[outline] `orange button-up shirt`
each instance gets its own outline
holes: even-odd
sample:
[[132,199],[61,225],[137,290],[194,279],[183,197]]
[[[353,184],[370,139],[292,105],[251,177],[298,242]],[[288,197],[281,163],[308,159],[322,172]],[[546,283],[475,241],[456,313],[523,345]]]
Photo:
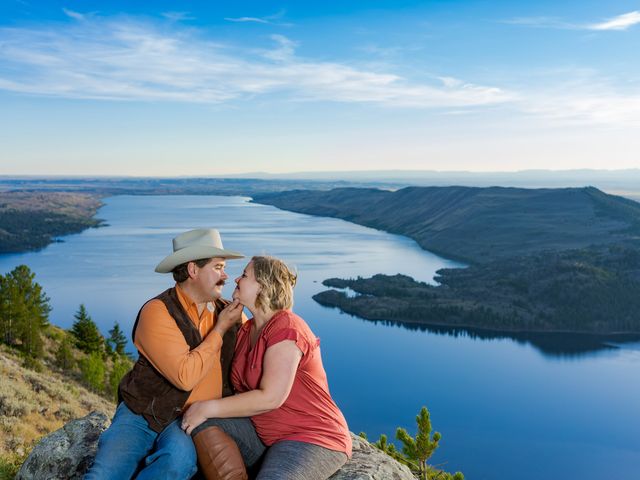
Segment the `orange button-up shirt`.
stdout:
[[215,325],[214,305],[210,302],[199,315],[197,305],[176,283],[176,294],[183,308],[204,339],[199,346],[191,350],[179,328],[162,301],[157,299],[147,302],[141,312],[133,344],[167,380],[180,389],[191,392],[185,405],[188,406],[196,401],[216,399],[222,396],[222,378],[220,360],[220,352],[223,338],[216,332],[212,331]]

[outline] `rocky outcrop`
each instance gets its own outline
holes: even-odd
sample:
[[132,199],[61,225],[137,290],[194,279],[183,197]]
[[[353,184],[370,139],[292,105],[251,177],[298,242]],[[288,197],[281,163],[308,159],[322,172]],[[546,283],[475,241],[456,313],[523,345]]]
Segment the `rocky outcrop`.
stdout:
[[[85,417],[71,421],[60,429],[43,438],[35,447],[19,471],[16,480],[65,479],[73,480],[81,478],[92,462],[96,452],[99,435],[108,427],[109,420],[103,413],[93,412]],[[402,465],[361,438],[352,434],[353,442],[353,458],[342,467],[330,480],[415,480],[407,467]]]
[[378,449],[362,438],[352,434],[353,446],[353,454],[352,459],[348,462],[336,473],[329,480],[416,480],[409,469]]
[[95,455],[99,436],[109,426],[109,420],[105,414],[98,412],[93,412],[85,417],[71,421],[58,430],[45,437],[37,444],[20,469],[15,480],[67,479],[72,480],[81,479],[92,462]]

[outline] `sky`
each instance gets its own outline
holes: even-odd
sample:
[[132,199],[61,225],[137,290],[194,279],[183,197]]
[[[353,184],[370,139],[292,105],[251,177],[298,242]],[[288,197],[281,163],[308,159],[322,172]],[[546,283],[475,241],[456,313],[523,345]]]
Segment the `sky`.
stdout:
[[492,171],[640,168],[640,1],[544,0],[529,1],[487,0],[394,1],[252,2],[177,1],[3,0],[0,4],[0,175],[76,175],[209,176],[254,172],[393,170]]

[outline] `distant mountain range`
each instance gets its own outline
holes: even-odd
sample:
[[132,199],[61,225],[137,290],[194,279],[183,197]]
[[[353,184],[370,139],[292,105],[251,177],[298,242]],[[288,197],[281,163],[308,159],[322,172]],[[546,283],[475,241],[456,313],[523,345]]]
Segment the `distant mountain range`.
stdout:
[[545,170],[528,170],[512,172],[470,172],[466,171],[394,170],[300,172],[276,174],[261,172],[255,172],[232,175],[219,175],[192,177],[57,176],[0,176],[0,190],[27,189],[34,190],[81,191],[108,194],[215,194],[250,195],[255,192],[280,191],[294,189],[328,189],[343,186],[397,189],[409,186],[454,186],[544,188],[578,187],[593,186],[608,193],[617,194],[640,200],[640,169],[609,170],[576,169],[559,171]]

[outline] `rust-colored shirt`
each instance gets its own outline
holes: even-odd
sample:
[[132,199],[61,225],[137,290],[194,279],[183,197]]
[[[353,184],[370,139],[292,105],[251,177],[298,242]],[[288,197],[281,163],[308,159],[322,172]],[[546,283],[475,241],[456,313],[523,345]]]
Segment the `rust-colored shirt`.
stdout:
[[344,452],[351,458],[352,442],[345,418],[331,397],[320,353],[320,341],[312,332],[304,320],[289,310],[284,310],[275,314],[263,328],[253,348],[250,344],[250,332],[254,320],[247,321],[238,332],[235,354],[232,366],[231,379],[237,392],[244,392],[258,388],[262,377],[264,355],[269,347],[285,340],[293,340],[302,352],[303,356],[298,367],[290,394],[279,408],[251,417],[252,421],[261,440],[268,446],[283,440],[294,440],[319,445],[332,450]]
[[184,337],[162,301],[157,299],[149,301],[142,309],[134,341],[136,347],[167,380],[180,389],[191,392],[185,407],[197,401],[220,398],[222,394],[222,378],[220,360],[221,336],[212,330],[215,325],[214,303],[209,303],[199,316],[197,304],[176,284],[176,293],[183,308],[204,339],[199,346],[191,350]]

